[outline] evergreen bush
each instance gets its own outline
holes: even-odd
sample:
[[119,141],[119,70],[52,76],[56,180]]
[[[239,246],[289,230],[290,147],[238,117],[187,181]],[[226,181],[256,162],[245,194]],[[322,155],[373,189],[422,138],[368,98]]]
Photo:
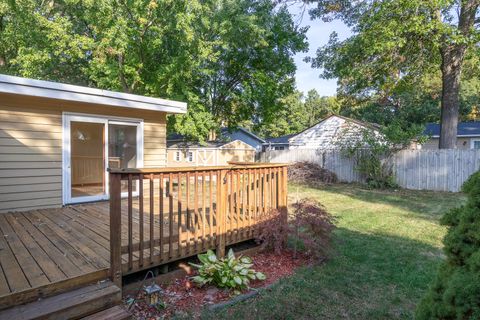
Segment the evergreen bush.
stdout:
[[442,218],[441,223],[450,227],[443,241],[446,260],[440,267],[439,271],[429,290],[418,307],[416,314],[417,319],[480,319],[480,171],[474,174],[463,184],[462,191],[468,195],[467,203],[446,213]]

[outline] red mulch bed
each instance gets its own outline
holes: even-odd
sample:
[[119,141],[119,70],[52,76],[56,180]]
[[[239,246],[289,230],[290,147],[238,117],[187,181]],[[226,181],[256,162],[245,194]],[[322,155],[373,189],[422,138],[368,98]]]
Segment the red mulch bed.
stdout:
[[[177,312],[190,313],[194,316],[199,314],[201,308],[228,300],[233,297],[231,291],[224,290],[211,286],[199,288],[192,282],[189,279],[193,274],[184,277],[167,286],[161,286],[164,291],[161,298],[167,306],[163,309],[157,310],[157,308],[148,306],[143,300],[142,292],[130,311],[134,314],[135,319],[142,320],[159,319],[168,318]],[[264,281],[254,281],[249,285],[253,288],[258,288],[266,286],[276,282],[281,278],[292,275],[298,267],[311,263],[310,259],[300,253],[295,260],[291,251],[286,251],[279,255],[272,253],[257,253],[251,256],[256,271],[263,272],[268,278]],[[126,296],[125,302],[132,296]]]

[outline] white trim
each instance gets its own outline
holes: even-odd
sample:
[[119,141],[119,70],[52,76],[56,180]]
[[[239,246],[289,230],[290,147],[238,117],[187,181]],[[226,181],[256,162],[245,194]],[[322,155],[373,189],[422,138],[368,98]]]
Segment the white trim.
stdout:
[[[109,116],[64,112],[62,115],[62,177],[62,201],[63,205],[77,203],[105,200],[109,200],[109,177],[105,169],[104,173],[105,189],[105,194],[96,196],[89,196],[72,198],[71,193],[71,156],[70,125],[71,121],[98,123],[104,124],[104,142],[105,140],[104,149],[105,158],[104,161],[104,168],[108,168],[108,164],[109,156],[108,152],[109,124],[115,124],[135,126],[137,129],[137,168],[143,168],[144,164],[144,120],[140,119]],[[137,191],[139,186],[138,180],[137,182]],[[138,191],[132,195],[138,195]],[[126,196],[126,193],[122,193],[122,196]]]
[[46,81],[5,75],[0,74],[0,92],[5,93],[46,98],[64,100],[129,108],[184,114],[187,110],[187,104],[183,102],[169,100],[124,93],[104,90],[86,87]]
[[[63,143],[62,147],[63,153],[63,157],[62,170],[63,174],[62,185],[63,194],[62,201],[64,205],[69,204],[104,200],[108,200],[108,177],[104,171],[105,193],[101,195],[80,197],[72,198],[71,191],[71,129],[71,121],[94,123],[99,123],[104,125],[104,140],[108,139],[108,119],[105,118],[75,115],[63,114],[62,118],[63,128]],[[108,164],[108,142],[103,145],[105,157],[104,162],[104,168],[107,168]]]
[[[480,139],[471,139],[470,142],[470,149],[474,149],[474,145],[476,141],[477,142],[480,142]],[[479,150],[477,149],[475,149],[475,150]]]

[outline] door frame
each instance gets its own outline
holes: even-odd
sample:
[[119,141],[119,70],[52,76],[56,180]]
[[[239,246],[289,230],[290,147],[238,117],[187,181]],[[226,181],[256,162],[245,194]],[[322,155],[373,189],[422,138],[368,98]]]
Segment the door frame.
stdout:
[[[109,199],[109,177],[107,173],[109,155],[108,150],[109,124],[119,124],[137,126],[137,168],[143,167],[144,159],[144,119],[130,118],[102,115],[64,112],[62,114],[62,201],[63,205],[88,202],[100,201]],[[95,123],[100,123],[104,124],[104,171],[105,193],[101,195],[77,197],[72,198],[71,191],[71,131],[71,121]]]

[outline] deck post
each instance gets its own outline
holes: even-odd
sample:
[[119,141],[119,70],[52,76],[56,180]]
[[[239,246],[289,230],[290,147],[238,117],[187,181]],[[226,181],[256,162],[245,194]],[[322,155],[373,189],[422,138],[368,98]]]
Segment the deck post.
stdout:
[[216,254],[219,259],[225,256],[226,236],[227,229],[226,224],[226,217],[228,189],[227,178],[228,170],[220,170],[218,178],[217,186],[218,190],[217,195],[218,193],[217,206],[218,207],[217,214],[217,231]]
[[121,174],[117,173],[110,173],[109,176],[110,209],[110,275],[112,282],[120,288],[122,287],[122,279],[121,236]]
[[284,224],[287,225],[288,223],[288,168],[289,167],[285,166],[281,169],[282,171],[282,176],[281,183],[279,183],[279,193],[281,194],[279,197],[279,209],[283,214]]

